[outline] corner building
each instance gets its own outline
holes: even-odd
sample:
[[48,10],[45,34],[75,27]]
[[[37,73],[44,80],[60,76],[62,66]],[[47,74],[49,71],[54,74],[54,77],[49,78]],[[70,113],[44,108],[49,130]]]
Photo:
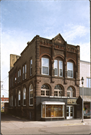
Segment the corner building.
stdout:
[[30,120],[57,120],[66,119],[79,118],[80,116],[80,110],[79,106],[76,102],[77,99],[79,95],[79,91],[80,71],[80,47],[78,46],[71,45],[66,42],[61,35],[62,34],[58,34],[58,35],[51,39],[52,40],[44,38],[43,38],[39,36],[38,35],[33,38],[32,41],[27,43],[27,46],[23,51],[20,56],[14,55],[10,55],[10,65],[11,69],[9,72],[9,110],[12,114],[28,118]]

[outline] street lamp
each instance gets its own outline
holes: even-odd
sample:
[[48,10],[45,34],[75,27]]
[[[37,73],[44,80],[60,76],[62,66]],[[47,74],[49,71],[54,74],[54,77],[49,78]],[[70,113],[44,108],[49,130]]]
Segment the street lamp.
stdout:
[[84,82],[84,78],[83,77],[81,78],[82,84],[82,123],[83,121],[83,93],[84,87],[83,86]]

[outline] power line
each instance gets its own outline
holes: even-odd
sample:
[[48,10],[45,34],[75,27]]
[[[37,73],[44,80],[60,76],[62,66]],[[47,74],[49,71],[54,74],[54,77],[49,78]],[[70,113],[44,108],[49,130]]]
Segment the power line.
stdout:
[[9,77],[9,75],[7,76],[3,79],[2,78],[3,81]]

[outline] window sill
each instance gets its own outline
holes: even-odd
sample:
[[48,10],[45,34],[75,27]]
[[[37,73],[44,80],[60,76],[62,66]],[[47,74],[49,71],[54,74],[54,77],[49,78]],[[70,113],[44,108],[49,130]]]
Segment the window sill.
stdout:
[[33,105],[29,105],[29,107],[33,107]]
[[66,77],[66,79],[71,80],[75,80],[75,78]]
[[59,76],[53,76],[53,78],[63,79],[65,77],[61,76],[63,77]]
[[50,75],[46,75],[42,74],[39,76],[44,77],[52,77]]

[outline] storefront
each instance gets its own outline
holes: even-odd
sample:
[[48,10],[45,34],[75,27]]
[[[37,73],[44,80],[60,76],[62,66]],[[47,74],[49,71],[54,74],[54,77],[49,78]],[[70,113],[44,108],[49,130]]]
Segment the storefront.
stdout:
[[83,96],[83,99],[82,96],[79,96],[78,100],[77,98],[77,104],[78,102],[81,106],[82,108],[82,98],[83,100],[83,117],[86,118],[91,118],[91,96]]
[[65,103],[64,102],[60,102],[54,101],[56,102],[52,101],[43,101],[41,104],[41,118],[46,118],[44,119],[49,118],[65,118]]

